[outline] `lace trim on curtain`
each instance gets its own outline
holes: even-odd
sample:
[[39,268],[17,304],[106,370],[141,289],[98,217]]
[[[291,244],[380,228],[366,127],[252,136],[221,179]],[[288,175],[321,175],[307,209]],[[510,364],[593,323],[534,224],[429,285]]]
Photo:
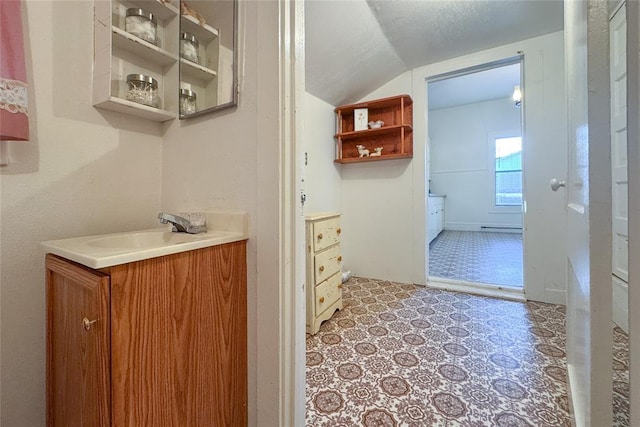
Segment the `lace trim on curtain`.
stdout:
[[5,79],[0,78],[0,108],[8,111],[11,113],[22,113],[28,116],[28,108],[27,85],[23,82],[15,80]]

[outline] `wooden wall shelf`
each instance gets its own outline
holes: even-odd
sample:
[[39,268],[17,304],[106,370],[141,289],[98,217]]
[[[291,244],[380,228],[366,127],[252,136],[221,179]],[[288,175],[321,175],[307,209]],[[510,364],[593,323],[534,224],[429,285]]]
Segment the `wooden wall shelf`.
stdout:
[[[384,160],[412,158],[413,154],[413,115],[412,100],[409,95],[401,95],[392,97],[336,107],[336,158],[335,162],[343,164]],[[368,113],[367,122],[380,120],[384,122],[381,128],[373,129],[355,130],[355,122],[354,113],[356,109],[366,108]],[[356,145],[362,145],[372,153],[376,147],[384,147],[380,156],[360,157]]]
[[357,157],[337,159],[333,162],[341,164],[357,163],[379,161],[386,160],[399,159],[403,159],[412,158],[412,154],[389,154],[389,155],[369,157]]

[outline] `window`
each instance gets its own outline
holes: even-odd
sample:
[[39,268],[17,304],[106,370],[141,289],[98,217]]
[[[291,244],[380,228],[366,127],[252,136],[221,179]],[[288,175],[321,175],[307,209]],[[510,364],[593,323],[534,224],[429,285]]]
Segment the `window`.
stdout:
[[522,141],[521,137],[510,137],[508,138],[495,138],[495,206],[522,206]]

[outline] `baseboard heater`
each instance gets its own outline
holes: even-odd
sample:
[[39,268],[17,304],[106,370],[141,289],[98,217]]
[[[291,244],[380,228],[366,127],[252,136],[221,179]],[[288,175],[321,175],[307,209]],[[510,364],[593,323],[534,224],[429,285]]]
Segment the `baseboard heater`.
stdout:
[[482,226],[479,228],[484,229],[501,229],[518,230],[522,230],[522,227],[517,227],[499,226]]

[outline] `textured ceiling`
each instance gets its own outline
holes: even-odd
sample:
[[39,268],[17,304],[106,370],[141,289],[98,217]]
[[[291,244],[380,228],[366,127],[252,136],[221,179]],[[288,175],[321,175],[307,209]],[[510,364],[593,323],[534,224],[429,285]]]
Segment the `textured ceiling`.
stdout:
[[305,4],[306,49],[305,60],[307,91],[335,106],[355,101],[359,99],[407,69],[377,22],[365,0],[334,1],[330,0],[307,0]]
[[306,46],[306,86],[308,92],[333,105],[355,102],[385,83],[407,70],[482,50],[561,30],[563,26],[563,2],[557,0],[307,0],[305,4]]

